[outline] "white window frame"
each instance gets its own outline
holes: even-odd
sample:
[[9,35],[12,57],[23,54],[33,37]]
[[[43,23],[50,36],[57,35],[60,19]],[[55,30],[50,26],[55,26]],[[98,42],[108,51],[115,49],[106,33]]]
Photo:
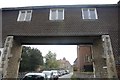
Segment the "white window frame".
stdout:
[[[32,16],[32,10],[24,10],[20,10],[19,13],[17,20],[18,21],[31,21]],[[26,17],[28,13],[26,12],[28,11],[30,11],[31,12],[30,19],[28,20],[26,20]],[[20,19],[22,13],[22,11],[24,11],[25,13],[24,18],[25,19],[21,20]]]
[[[63,14],[62,18],[63,16],[62,20],[64,20],[64,9],[50,9],[49,20],[61,20],[59,19],[58,18],[58,10],[63,10]],[[56,19],[52,19],[52,10],[56,10]]]
[[[92,19],[90,15],[90,9],[94,9],[95,13],[95,19],[98,19],[97,11],[96,8],[82,8],[82,18],[85,19],[84,16],[84,11],[83,13],[84,9],[87,9],[88,13],[88,19]],[[94,20],[94,19],[93,18],[93,20]]]

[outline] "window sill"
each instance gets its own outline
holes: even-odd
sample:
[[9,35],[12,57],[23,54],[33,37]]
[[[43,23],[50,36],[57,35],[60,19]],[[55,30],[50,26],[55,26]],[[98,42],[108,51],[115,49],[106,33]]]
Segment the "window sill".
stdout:
[[48,20],[51,22],[64,22],[64,20]]
[[32,22],[30,21],[16,21],[19,22]]
[[95,21],[99,19],[97,19],[82,19],[85,21]]

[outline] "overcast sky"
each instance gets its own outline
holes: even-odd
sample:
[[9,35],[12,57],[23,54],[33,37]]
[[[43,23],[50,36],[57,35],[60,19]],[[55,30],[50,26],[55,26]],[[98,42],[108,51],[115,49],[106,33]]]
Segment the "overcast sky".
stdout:
[[5,7],[17,7],[32,6],[36,6],[51,5],[75,5],[78,4],[76,5],[81,4],[118,4],[116,3],[120,0],[0,0],[0,8]]
[[52,52],[57,54],[57,59],[63,59],[64,56],[72,65],[73,63],[77,57],[77,45],[27,45],[25,46],[30,46],[30,47],[39,49],[42,53],[43,57],[44,56],[49,52],[47,51],[52,51]]

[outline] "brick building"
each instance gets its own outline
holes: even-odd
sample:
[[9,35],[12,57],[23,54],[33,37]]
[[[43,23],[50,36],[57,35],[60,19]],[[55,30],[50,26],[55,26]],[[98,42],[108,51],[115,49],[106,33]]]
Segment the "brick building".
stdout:
[[59,64],[59,67],[60,69],[71,70],[71,65],[69,61],[67,60],[65,59],[67,58],[63,58],[63,59],[58,60]]
[[[41,44],[39,45],[46,44],[62,44],[87,45],[92,45],[93,52],[95,61],[96,68],[96,76],[99,77],[104,77],[103,73],[107,73],[106,72],[102,67],[106,66],[104,62],[105,62],[101,55],[102,54],[107,50],[104,49],[106,48],[101,46],[102,44],[107,38],[104,40],[103,36],[105,35],[109,35],[111,41],[110,41],[112,46],[111,53],[115,54],[111,57],[112,61],[112,62],[114,66],[114,57],[115,59],[115,63],[117,66],[120,62],[119,56],[120,46],[119,48],[120,40],[119,31],[119,27],[120,27],[118,23],[120,23],[119,16],[119,2],[118,4],[114,4],[94,5],[76,5],[46,6],[42,6],[24,7],[6,8],[2,8],[0,11],[0,47],[5,49],[4,52],[6,59],[5,57],[4,65],[5,67],[4,72],[7,72],[4,74],[6,78],[7,77],[15,76],[16,77],[18,72],[19,66],[19,61],[18,61],[21,55],[20,50],[21,52],[21,45],[30,44]],[[112,74],[109,71],[112,71],[109,66],[113,66],[109,64],[107,64],[108,70],[109,77],[116,77],[116,75]],[[116,72],[114,67],[113,73],[115,73]],[[87,53],[87,49],[86,51],[83,50],[84,53]],[[110,61],[107,57],[107,61]],[[9,54],[6,56],[7,52]],[[12,46],[10,45],[13,44]],[[101,62],[98,61],[100,60]]]
[[92,55],[92,51],[91,46],[87,45],[81,45],[76,48],[78,49],[77,56],[77,67],[80,72],[93,72],[93,63],[92,58],[93,60]]

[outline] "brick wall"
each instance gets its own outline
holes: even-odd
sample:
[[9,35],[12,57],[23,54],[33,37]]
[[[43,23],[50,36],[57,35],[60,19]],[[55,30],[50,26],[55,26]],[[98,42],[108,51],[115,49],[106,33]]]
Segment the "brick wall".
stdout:
[[77,54],[78,62],[78,67],[82,73],[82,70],[84,73],[84,65],[92,65],[92,62],[88,62],[88,56],[90,58],[92,55],[91,50],[91,46],[84,45],[80,45],[82,46],[79,46],[78,50],[79,48],[79,50]]

